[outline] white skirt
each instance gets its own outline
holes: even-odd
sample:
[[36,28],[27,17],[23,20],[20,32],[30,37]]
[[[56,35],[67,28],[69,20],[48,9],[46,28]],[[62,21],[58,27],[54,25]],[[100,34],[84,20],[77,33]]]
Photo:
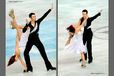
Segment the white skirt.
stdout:
[[28,30],[24,33],[22,33],[21,38],[19,42],[19,48],[22,54],[24,52],[28,39],[30,32],[30,30]]
[[79,53],[83,52],[86,53],[87,52],[87,48],[86,47],[83,43],[82,38],[82,34],[77,34],[79,35],[74,35],[69,44],[65,46],[65,48],[64,49],[74,53]]

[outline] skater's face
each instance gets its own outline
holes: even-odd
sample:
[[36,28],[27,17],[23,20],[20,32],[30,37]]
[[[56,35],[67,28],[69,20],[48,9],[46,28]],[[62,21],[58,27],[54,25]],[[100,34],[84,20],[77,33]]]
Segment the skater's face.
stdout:
[[32,15],[31,17],[31,21],[36,21],[36,15]]
[[82,15],[84,18],[88,15],[87,12],[82,12]]

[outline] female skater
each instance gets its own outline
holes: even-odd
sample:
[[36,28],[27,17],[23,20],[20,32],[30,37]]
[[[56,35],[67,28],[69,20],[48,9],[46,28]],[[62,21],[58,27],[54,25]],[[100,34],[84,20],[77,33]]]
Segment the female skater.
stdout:
[[[26,45],[26,41],[27,42],[30,31],[30,28],[28,27],[26,32],[24,33],[22,33],[21,29],[25,28],[23,27],[25,26],[18,26],[15,18],[14,11],[15,10],[11,10],[9,14],[9,15],[12,19],[11,25],[12,23],[12,29],[16,29],[17,30],[16,39],[15,51],[15,55],[12,56],[9,61],[7,66],[11,65],[12,64],[18,60],[19,59],[21,63],[25,68],[24,72],[25,71],[27,71],[27,69],[26,65],[22,59],[20,55],[22,53],[23,53]],[[29,23],[27,19],[26,21],[27,25]]]
[[[67,28],[67,29],[69,32],[69,36],[68,40],[65,45],[65,50],[71,51],[72,52],[81,53],[82,63],[81,67],[82,65],[82,67],[86,67],[84,53],[86,52],[86,48],[83,44],[82,37],[82,33],[81,29],[84,24],[85,24],[88,17],[89,16],[87,16],[81,25],[75,25],[77,26],[72,25]],[[80,19],[81,21],[81,18]]]

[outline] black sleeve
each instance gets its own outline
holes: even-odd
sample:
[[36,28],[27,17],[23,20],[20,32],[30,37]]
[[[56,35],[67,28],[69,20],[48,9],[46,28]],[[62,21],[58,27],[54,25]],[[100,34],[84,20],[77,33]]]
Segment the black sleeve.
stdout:
[[41,18],[36,21],[40,21],[40,22],[50,13],[51,9],[49,9]]
[[28,25],[26,24],[24,28],[22,30],[23,33],[25,33],[27,29]]
[[101,15],[101,13],[96,14],[95,16],[91,17],[91,19],[92,21],[97,18],[97,17]]

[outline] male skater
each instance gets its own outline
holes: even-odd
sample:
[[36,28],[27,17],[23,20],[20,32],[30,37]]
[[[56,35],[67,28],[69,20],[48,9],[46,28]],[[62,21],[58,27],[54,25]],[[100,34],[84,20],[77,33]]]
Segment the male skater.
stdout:
[[31,20],[28,25],[27,23],[23,30],[24,33],[27,29],[27,27],[30,27],[30,34],[28,38],[28,43],[27,41],[26,47],[24,52],[24,56],[27,67],[27,71],[25,69],[24,72],[25,72],[31,71],[32,73],[33,69],[30,61],[29,53],[33,45],[34,45],[39,49],[40,53],[44,60],[47,70],[47,71],[52,70],[56,70],[56,68],[51,65],[50,61],[49,61],[45,52],[45,51],[44,47],[39,38],[39,33],[38,35],[39,27],[39,26],[41,22],[50,12],[53,8],[53,4],[51,4],[51,9],[48,10],[42,17],[37,20],[36,19],[35,13],[31,13],[30,12],[29,17]]
[[[84,45],[87,44],[88,58],[88,62],[89,64],[92,63],[93,58],[92,55],[92,39],[93,33],[91,29],[91,24],[93,20],[97,18],[97,17],[101,15],[101,12],[104,10],[102,10],[101,9],[99,13],[92,17],[88,17],[88,18],[84,27],[83,37],[83,41]],[[83,17],[82,17],[81,21],[80,19],[78,25],[79,23],[79,25],[83,23],[81,22],[83,22],[85,17],[88,16],[88,12],[85,8],[82,12]],[[85,53],[85,60],[87,60],[87,53]],[[79,60],[82,61],[82,59]]]

